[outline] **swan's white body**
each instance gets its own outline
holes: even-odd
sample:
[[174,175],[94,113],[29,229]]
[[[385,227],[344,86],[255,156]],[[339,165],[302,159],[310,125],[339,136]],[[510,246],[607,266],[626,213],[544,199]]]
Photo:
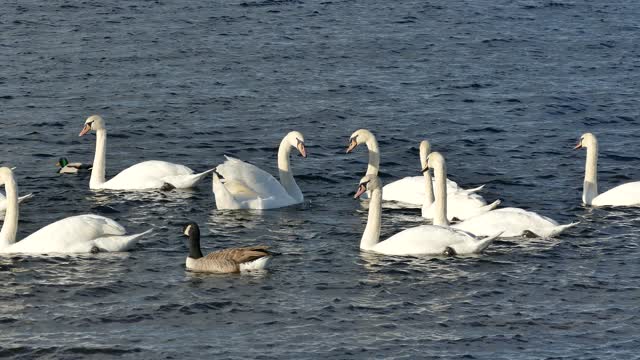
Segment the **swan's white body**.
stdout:
[[[410,207],[419,208],[423,204],[422,200],[425,195],[425,185],[423,176],[408,176],[398,180],[397,180],[383,186],[383,201],[397,201],[409,205],[414,205]],[[482,197],[475,193],[483,188],[485,185],[472,189],[461,189],[455,181],[447,179],[447,194],[457,193],[468,194],[474,197],[482,199]]]
[[193,187],[199,181],[214,170],[212,169],[196,174],[189,168],[182,165],[156,160],[147,161],[136,164],[122,171],[110,180],[105,180],[106,164],[106,152],[107,132],[102,118],[96,114],[86,119],[85,126],[80,134],[82,136],[91,130],[96,131],[96,148],[90,182],[90,189],[133,190],[139,190],[158,189],[168,185],[181,189]]
[[[429,195],[432,191],[425,186],[424,176],[414,176],[401,179],[388,184],[383,187],[383,200],[397,202],[393,207],[415,208],[422,207],[422,217],[432,219],[435,210],[428,207],[433,201],[433,196],[429,201]],[[459,187],[456,182],[446,178],[446,187],[448,207],[447,215],[450,220],[457,219],[463,220],[491,210],[497,207],[500,200],[488,205],[482,196],[474,193],[484,188],[483,186],[466,190]],[[367,147],[369,152],[369,160],[366,175],[377,175],[379,171],[380,153],[376,138],[371,132],[365,129],[359,129],[351,135],[349,147],[346,151],[351,151],[360,144],[364,143]],[[430,143],[426,140],[421,142],[419,149],[421,164],[425,162],[431,147]],[[368,198],[367,194],[361,198]],[[430,178],[430,175],[426,174]]]
[[215,197],[217,209],[269,209],[285,207],[303,202],[304,198],[302,193],[294,179],[290,167],[290,152],[292,147],[296,147],[305,157],[304,139],[301,133],[294,131],[286,135],[280,145],[278,153],[278,165],[280,177],[280,181],[276,180],[272,175],[254,165],[250,164],[238,159],[226,156],[226,161],[215,169],[224,178],[223,182],[214,172],[212,187]]
[[598,194],[597,172],[598,144],[596,137],[592,133],[587,133],[582,135],[580,142],[575,149],[585,147],[587,150],[587,154],[585,168],[585,173],[582,199],[584,204],[595,206],[635,206],[640,205],[640,182],[632,182],[617,186],[601,194]]
[[10,169],[6,168],[0,168],[0,182],[5,185],[7,193],[7,209],[4,223],[0,232],[0,253],[87,253],[95,250],[102,251],[124,251],[130,249],[140,237],[150,232],[151,230],[139,234],[125,235],[126,231],[120,224],[106,217],[88,214],[69,217],[55,222],[44,227],[17,243],[16,240],[17,229],[19,213],[17,191],[17,185]]
[[368,221],[360,243],[361,249],[389,255],[443,254],[449,248],[453,249],[457,254],[467,254],[478,253],[484,250],[499,234],[494,235],[483,239],[479,239],[470,233],[448,227],[446,197],[446,169],[444,160],[439,153],[432,153],[430,156],[435,167],[436,177],[436,203],[438,211],[434,220],[434,225],[424,225],[404,230],[379,243],[381,221],[382,191],[379,180],[376,175],[366,175],[362,180],[357,196],[366,190],[371,191],[371,198],[369,206]]
[[478,236],[486,236],[493,234],[497,231],[502,231],[501,237],[518,237],[530,232],[539,237],[552,237],[558,235],[563,231],[577,224],[578,222],[564,225],[560,225],[552,219],[533,212],[518,208],[501,208],[474,217],[452,226],[453,228],[463,230],[474,234]]

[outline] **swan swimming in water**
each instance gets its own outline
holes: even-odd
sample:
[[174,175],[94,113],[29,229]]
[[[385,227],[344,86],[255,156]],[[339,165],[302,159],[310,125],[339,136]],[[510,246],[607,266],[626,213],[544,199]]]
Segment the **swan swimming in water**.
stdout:
[[78,136],[83,136],[92,130],[96,132],[96,148],[90,180],[90,189],[135,190],[164,189],[178,188],[179,189],[190,188],[215,169],[196,174],[189,168],[185,166],[168,162],[155,160],[141,162],[122,171],[108,181],[105,179],[106,163],[106,152],[107,132],[103,118],[98,115],[92,115],[86,119],[85,124]]
[[598,143],[596,137],[590,133],[584,133],[581,137],[574,149],[586,148],[587,152],[582,200],[585,205],[600,206],[633,206],[640,205],[640,181],[626,183],[615,187],[601,194],[598,193],[597,173]]
[[7,196],[7,207],[5,220],[0,231],[0,253],[33,253],[37,254],[50,253],[84,253],[104,251],[109,252],[129,250],[137,241],[140,237],[151,232],[151,230],[132,235],[126,235],[126,230],[118,223],[108,218],[102,216],[89,214],[68,217],[48,225],[28,236],[20,241],[16,242],[19,213],[18,202],[18,188],[11,169],[2,166],[0,170],[0,185],[5,185]]
[[380,242],[381,216],[381,206],[383,190],[377,175],[369,174],[362,178],[355,196],[357,198],[367,191],[371,191],[371,198],[369,206],[367,223],[359,245],[361,249],[389,255],[418,255],[422,254],[443,255],[480,253],[494,241],[500,234],[499,232],[485,238],[480,239],[467,232],[450,228],[447,221],[446,167],[444,159],[439,153],[435,152],[428,155],[428,166],[434,167],[436,179],[436,205],[438,210],[434,219],[434,225],[424,225],[411,228],[402,231],[385,240]]
[[[307,155],[303,135],[297,131],[292,131],[287,134],[280,143],[278,153],[278,165],[280,181],[276,180],[272,175],[254,165],[250,164],[238,159],[227,156],[225,162],[217,167],[213,177],[212,188],[215,196],[216,208],[221,209],[268,209],[285,207],[303,202],[304,197],[293,176],[290,166],[290,153],[292,149],[296,148],[305,159]],[[218,174],[224,178],[224,182],[219,178]]]
[[[383,186],[383,201],[396,201],[398,206],[412,208],[422,206],[422,216],[429,219],[434,218],[434,211],[431,207],[433,200],[432,192],[425,185],[424,178],[432,179],[428,172],[421,176],[406,177]],[[483,197],[475,193],[485,185],[472,189],[466,190],[459,187],[454,181],[447,179],[446,184],[447,188],[448,216],[450,220],[457,219],[463,220],[494,209],[500,204],[500,199],[488,205]],[[352,134],[350,138],[347,153],[352,152],[359,144],[365,144],[369,151],[369,160],[366,174],[373,174],[377,175],[379,171],[380,153],[376,138],[369,130],[359,129]],[[431,144],[425,139],[420,145],[419,150],[420,160],[423,167],[427,157],[431,150]],[[368,193],[362,196],[367,199]]]

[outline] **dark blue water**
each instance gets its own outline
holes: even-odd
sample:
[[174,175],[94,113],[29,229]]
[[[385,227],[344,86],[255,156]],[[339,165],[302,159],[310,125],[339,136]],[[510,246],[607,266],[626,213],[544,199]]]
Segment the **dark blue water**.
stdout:
[[[640,295],[638,270],[640,209],[584,209],[580,200],[585,153],[569,150],[583,132],[593,131],[600,138],[600,189],[640,178],[638,130],[640,113],[640,6],[633,0],[607,2],[555,1],[177,1],[24,1],[4,3],[0,18],[0,165],[15,167],[20,190],[37,196],[21,208],[19,239],[62,217],[90,212],[112,217],[134,232],[155,228],[131,253],[49,257],[7,256],[0,258],[0,358],[83,358],[348,359],[460,359],[617,359],[637,357]],[[580,220],[581,224],[554,240],[518,239],[495,243],[482,256],[459,258],[406,258],[362,254],[357,246],[367,215],[351,197],[366,166],[366,151],[343,154],[350,133],[359,128],[370,128],[380,139],[383,181],[418,174],[417,144],[425,138],[447,157],[450,177],[467,186],[487,183],[485,198],[537,211],[564,223]],[[235,155],[275,173],[276,149],[283,134],[294,129],[304,133],[310,157],[293,159],[292,168],[308,201],[303,205],[265,212],[216,211],[209,179],[192,191],[129,193],[89,191],[87,176],[57,176],[54,165],[59,156],[88,163],[93,158],[95,136],[77,138],[85,117],[101,113],[109,127],[108,177],[141,160],[162,159],[204,170],[223,161],[223,154]],[[186,246],[179,230],[186,218],[201,223],[205,249],[268,243],[280,254],[267,274],[235,276],[200,275],[184,272]],[[384,212],[383,237],[421,223],[418,210]]]

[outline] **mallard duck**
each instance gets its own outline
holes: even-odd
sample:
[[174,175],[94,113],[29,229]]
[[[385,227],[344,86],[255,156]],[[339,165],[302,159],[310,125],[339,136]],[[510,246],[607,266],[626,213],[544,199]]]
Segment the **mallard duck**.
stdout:
[[62,157],[56,164],[57,167],[59,167],[58,173],[71,174],[75,174],[79,172],[89,172],[92,168],[92,164],[83,164],[78,162],[74,163],[69,163],[66,158]]

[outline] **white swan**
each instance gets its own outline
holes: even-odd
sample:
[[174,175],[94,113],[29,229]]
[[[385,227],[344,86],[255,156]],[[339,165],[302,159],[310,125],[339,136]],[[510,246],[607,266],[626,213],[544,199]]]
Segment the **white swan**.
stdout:
[[44,227],[17,243],[16,238],[19,214],[18,203],[18,188],[11,169],[2,166],[0,170],[0,185],[5,185],[7,196],[7,209],[4,223],[0,231],[0,253],[84,253],[100,251],[124,251],[132,247],[140,237],[152,231],[150,230],[142,233],[131,235],[125,235],[126,231],[120,224],[106,217],[88,214],[69,217],[55,222]]
[[368,220],[360,244],[361,249],[389,255],[447,254],[468,254],[481,252],[498,237],[499,233],[486,238],[480,239],[469,233],[449,227],[446,214],[447,208],[446,197],[446,168],[444,159],[439,153],[435,152],[429,155],[429,164],[434,167],[436,179],[436,204],[438,211],[434,220],[434,225],[424,225],[407,229],[398,233],[379,243],[381,223],[381,206],[383,191],[377,175],[366,175],[361,180],[355,198],[359,197],[366,191],[371,191],[371,198],[369,206]]
[[[285,136],[279,145],[278,156],[279,182],[271,175],[258,167],[235,158],[226,156],[226,161],[217,167],[213,177],[212,188],[215,196],[216,208],[221,209],[268,209],[284,207],[303,202],[304,198],[302,193],[294,179],[290,167],[290,153],[292,148],[297,148],[301,155],[306,158],[306,152],[303,135],[297,131],[292,131]],[[224,178],[224,182],[219,179],[218,173]]]
[[[422,207],[422,216],[433,220],[435,209],[430,206],[433,202],[432,190],[427,191],[425,185],[425,178],[431,179],[429,172],[423,172],[423,176],[406,177],[383,186],[383,200],[397,202],[394,207],[400,207],[411,208]],[[448,209],[447,214],[450,220],[457,219],[463,220],[494,209],[501,203],[499,199],[488,205],[483,197],[475,193],[484,187],[484,185],[473,189],[466,190],[459,187],[454,181],[446,179]],[[379,169],[380,155],[377,140],[371,132],[365,129],[359,129],[351,135],[347,152],[351,152],[360,144],[365,143],[369,151],[369,161],[366,174],[378,174]],[[424,168],[427,156],[431,151],[431,144],[425,140],[420,143],[419,152],[421,164]],[[361,197],[368,198],[368,193]]]
[[136,164],[122,171],[110,180],[105,181],[107,132],[104,121],[99,115],[91,115],[87,120],[79,136],[83,136],[93,129],[96,133],[96,148],[90,182],[90,189],[134,190],[182,188],[191,188],[200,180],[213,171],[213,169],[196,174],[188,167],[181,165],[158,160],[147,161]]
[[451,227],[473,233],[478,236],[485,236],[493,233],[497,230],[502,232],[501,237],[533,236],[546,238],[556,236],[565,230],[578,224],[580,222],[576,222],[564,225],[559,225],[555,220],[524,209],[508,207],[495,210],[482,214],[454,225]]
[[629,206],[640,205],[640,182],[637,181],[623,184],[613,188],[601,194],[598,194],[597,173],[598,145],[595,135],[588,133],[584,133],[581,137],[579,142],[574,149],[586,148],[587,152],[582,200],[584,204],[596,206]]
[[[406,177],[400,180],[395,181],[384,186],[383,191],[383,200],[388,201],[397,201],[409,205],[414,205],[418,207],[422,205],[422,200],[425,194],[423,178],[419,176],[414,177]],[[351,153],[359,144],[365,144],[368,150],[369,157],[366,175],[378,175],[379,171],[380,155],[378,143],[373,133],[366,129],[358,129],[351,135],[346,153]],[[480,190],[483,186],[470,190],[466,190],[459,188],[458,184],[454,181],[447,179],[447,192],[454,191],[465,191],[471,193]],[[421,143],[420,153],[420,157],[426,157],[430,150],[430,145],[427,141],[427,147],[423,149]],[[361,198],[367,198],[366,195]]]
[[[447,193],[447,219],[450,220],[456,219],[463,220],[488,212],[496,208],[502,202],[498,199],[489,205],[480,195],[472,193],[468,191],[450,191],[448,186]],[[434,202],[433,187],[433,182],[427,164],[427,158],[430,151],[430,143],[424,139],[420,144],[420,158],[423,176],[415,177],[422,180],[422,188],[424,193],[421,211],[422,217],[429,219],[434,219],[439,211]]]

